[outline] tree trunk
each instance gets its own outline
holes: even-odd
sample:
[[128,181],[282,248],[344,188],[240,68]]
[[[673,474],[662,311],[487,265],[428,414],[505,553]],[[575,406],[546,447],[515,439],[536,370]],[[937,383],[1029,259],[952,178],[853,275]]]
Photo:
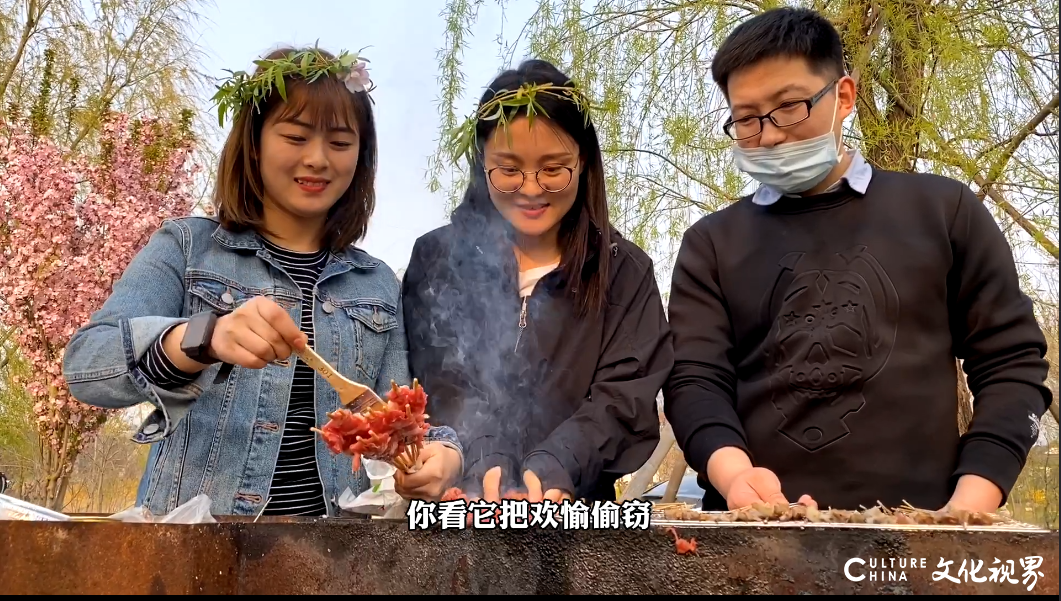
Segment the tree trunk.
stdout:
[[[877,75],[889,83],[894,94],[888,94],[882,118],[887,135],[870,137],[866,153],[868,160],[880,168],[904,172],[914,171],[919,148],[920,132],[919,115],[911,113],[908,109],[919,112],[928,84],[925,71],[927,54],[924,50],[925,28],[922,15],[931,8],[925,0],[899,0],[889,3],[882,17],[885,21],[888,34],[888,71]],[[863,84],[866,93],[872,89],[868,80]]]
[[95,460],[98,456],[99,444],[99,439],[97,438],[94,445],[94,467],[100,470],[97,484],[96,499],[96,513],[103,513],[103,496],[104,482],[107,462],[105,461],[102,466],[97,462]]
[[62,487],[61,458],[62,453],[52,448],[47,440],[42,440],[42,458],[43,480],[42,492],[43,496],[42,503],[45,507],[57,511],[61,511],[61,502],[59,494]]
[[67,491],[71,478],[70,472],[60,476],[54,500],[49,504],[49,508],[55,511],[63,512],[65,508],[65,502]]
[[68,427],[62,427],[57,437],[62,441],[57,450],[50,443],[42,437],[40,443],[42,447],[42,467],[44,471],[44,506],[55,511],[62,512],[71,474],[73,470],[73,465],[79,453],[76,442],[72,437],[77,437],[77,432]]
[[630,482],[619,499],[622,502],[641,498],[648,488],[663,461],[676,441],[670,423],[664,423],[659,444],[649,459],[633,476]]
[[679,458],[674,464],[663,496],[661,500],[662,503],[671,503],[675,502],[678,493],[687,468],[687,464],[684,458]]
[[964,435],[968,430],[973,417],[972,394],[968,386],[962,366],[961,361],[956,359],[955,361],[957,376],[957,419],[959,435]]
[[34,33],[40,18],[42,15],[38,8],[36,0],[29,0],[27,7],[26,21],[24,24],[15,53],[10,62],[0,81],[0,102],[6,95],[6,91],[21,60],[30,39]]

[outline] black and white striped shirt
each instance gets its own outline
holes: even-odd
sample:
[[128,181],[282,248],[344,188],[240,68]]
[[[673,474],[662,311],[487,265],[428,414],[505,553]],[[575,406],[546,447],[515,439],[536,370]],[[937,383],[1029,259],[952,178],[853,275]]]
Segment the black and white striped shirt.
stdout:
[[[264,515],[294,515],[321,516],[327,514],[323,486],[319,475],[316,457],[316,435],[309,429],[316,425],[314,394],[314,370],[292,355],[297,360],[279,454]],[[307,336],[309,345],[314,346],[313,309],[314,287],[327,262],[327,249],[312,253],[293,252],[263,239],[265,246],[275,259],[299,286],[303,298],[300,328]],[[162,335],[144,358],[141,365],[145,375],[161,388],[173,388],[192,382],[198,374],[188,374],[178,369],[166,356],[162,346]]]

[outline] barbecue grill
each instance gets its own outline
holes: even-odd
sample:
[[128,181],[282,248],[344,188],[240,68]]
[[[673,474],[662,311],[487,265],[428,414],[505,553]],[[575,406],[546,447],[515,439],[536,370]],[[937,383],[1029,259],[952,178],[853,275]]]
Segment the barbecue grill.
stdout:
[[[983,526],[910,526],[857,524],[725,523],[660,519],[658,511],[649,529],[573,530],[532,528],[524,530],[410,530],[408,521],[373,518],[308,519],[302,518],[217,518],[220,523],[195,525],[133,524],[110,522],[0,522],[0,591],[12,594],[190,594],[484,594],[776,594],[869,593],[958,594],[997,593],[1058,595],[1058,532],[1014,524]],[[872,570],[870,566],[888,558],[921,558],[928,568]],[[697,539],[698,555],[678,555],[670,526],[678,536]],[[1025,581],[1020,560],[1031,555],[1043,558],[1034,583]],[[1015,566],[1009,580],[991,582],[989,570],[995,560]],[[983,562],[974,582],[959,571],[970,560]],[[933,578],[941,560],[951,562],[947,577]]]

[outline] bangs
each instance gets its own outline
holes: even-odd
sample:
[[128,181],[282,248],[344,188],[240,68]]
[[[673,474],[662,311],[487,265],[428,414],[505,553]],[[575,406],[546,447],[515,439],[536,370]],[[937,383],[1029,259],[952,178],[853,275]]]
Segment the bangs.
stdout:
[[347,129],[360,134],[359,124],[364,122],[365,117],[361,99],[347,89],[344,83],[332,77],[322,76],[312,83],[299,79],[286,79],[284,83],[287,97],[286,105],[275,89],[273,95],[275,99],[278,121],[302,121],[321,131],[329,131]]

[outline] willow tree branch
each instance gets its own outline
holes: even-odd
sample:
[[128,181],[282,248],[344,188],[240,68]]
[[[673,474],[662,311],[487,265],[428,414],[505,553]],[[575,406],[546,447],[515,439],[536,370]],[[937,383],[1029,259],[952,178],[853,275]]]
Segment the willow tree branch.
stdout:
[[629,152],[638,153],[642,153],[654,156],[668,163],[684,176],[709,190],[722,199],[727,200],[733,200],[733,198],[714,184],[706,180],[697,177],[676,163],[670,158],[658,152],[649,149],[631,148],[610,148],[601,150],[606,153],[624,153]]
[[[921,116],[920,120],[924,129],[933,139],[942,154],[950,163],[959,168],[976,183],[979,188],[985,190],[987,195],[1042,248],[1056,260],[1061,259],[1058,247],[1041,229],[1023,215],[1010,203],[1003,196],[990,182],[981,175],[979,170],[972,161],[949,145],[934,123]],[[882,80],[878,81],[900,108],[912,116],[916,114],[890,83]],[[1013,151],[1009,153],[1010,157],[1019,145],[1011,144]]]
[[30,39],[35,35],[40,32],[37,28],[47,9],[48,3],[41,5],[35,0],[28,0],[26,11],[26,20],[23,26],[15,52],[0,82],[0,101],[6,96],[7,89],[22,59]]
[[881,16],[881,10],[878,2],[872,0],[870,12],[866,19],[867,27],[865,28],[867,32],[865,41],[860,47],[858,52],[853,61],[853,69],[851,75],[857,85],[860,82],[862,66],[869,62],[870,54],[880,35],[884,27],[885,21]]
[[982,186],[977,194],[981,202],[1001,175],[1006,165],[1019,147],[1038,127],[1048,117],[1058,109],[1061,96],[1056,91],[1053,98],[1043,106],[1039,112],[1034,116],[1011,138],[1009,143],[999,158],[988,171],[986,184]]

